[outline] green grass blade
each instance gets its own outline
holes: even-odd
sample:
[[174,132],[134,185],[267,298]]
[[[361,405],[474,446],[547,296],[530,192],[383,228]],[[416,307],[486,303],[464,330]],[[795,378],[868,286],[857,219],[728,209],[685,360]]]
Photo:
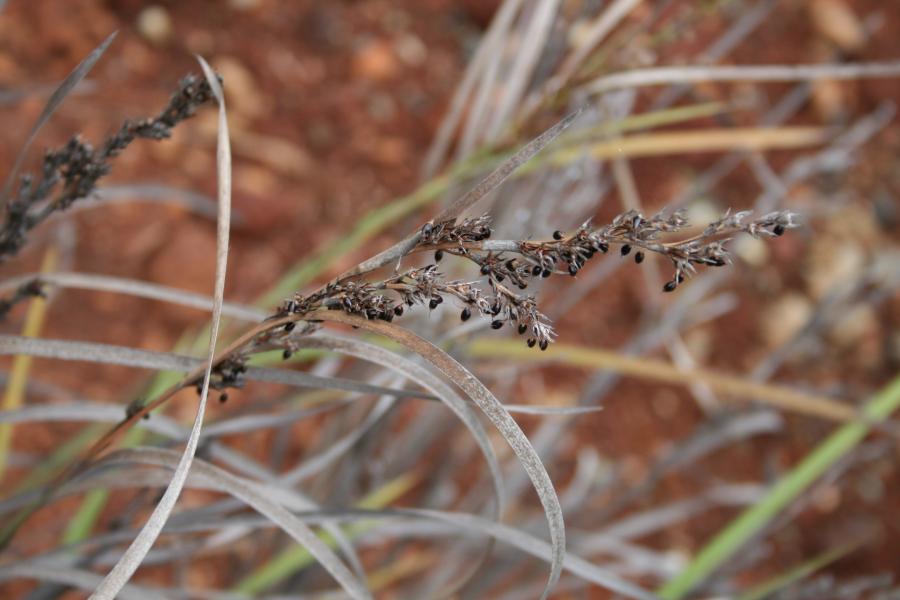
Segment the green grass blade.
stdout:
[[759,585],[753,587],[739,596],[737,600],[762,600],[794,583],[803,579],[827,565],[845,556],[856,548],[859,544],[848,544],[829,550]]
[[[707,578],[713,572],[732,558],[737,551],[768,524],[833,465],[853,449],[869,433],[870,427],[863,423],[851,423],[841,427],[822,442],[774,486],[762,500],[741,514],[707,544],[684,570],[658,590],[658,595],[665,600],[679,600]],[[900,406],[900,376],[898,376],[871,399],[864,407],[864,413],[873,420],[882,421]]]

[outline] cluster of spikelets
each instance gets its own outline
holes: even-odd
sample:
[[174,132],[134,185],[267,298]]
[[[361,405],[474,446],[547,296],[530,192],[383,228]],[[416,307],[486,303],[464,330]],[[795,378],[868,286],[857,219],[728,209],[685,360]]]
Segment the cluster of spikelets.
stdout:
[[[572,233],[554,232],[551,239],[541,241],[491,240],[492,230],[489,216],[427,223],[422,228],[419,243],[409,252],[432,251],[435,263],[401,272],[379,281],[338,280],[307,296],[297,294],[279,307],[278,315],[307,315],[319,309],[340,310],[372,320],[392,321],[414,306],[427,306],[432,311],[451,297],[463,305],[459,318],[465,322],[477,313],[489,319],[493,329],[500,329],[508,324],[514,326],[520,335],[527,335],[527,345],[545,350],[556,336],[546,316],[540,312],[534,296],[523,293],[535,279],[543,279],[555,274],[577,275],[590,259],[616,246],[622,256],[632,255],[636,263],[643,263],[647,251],[667,257],[675,271],[662,290],[672,292],[701,266],[722,267],[732,260],[725,245],[732,235],[743,233],[759,238],[777,237],[798,226],[796,214],[788,211],[774,212],[752,221],[749,211],[728,213],[691,237],[667,241],[667,237],[689,229],[690,225],[683,211],[646,217],[636,210],[630,210],[617,216],[611,223],[596,227],[587,222]],[[481,278],[474,281],[448,280],[436,265],[449,253],[477,264]]]

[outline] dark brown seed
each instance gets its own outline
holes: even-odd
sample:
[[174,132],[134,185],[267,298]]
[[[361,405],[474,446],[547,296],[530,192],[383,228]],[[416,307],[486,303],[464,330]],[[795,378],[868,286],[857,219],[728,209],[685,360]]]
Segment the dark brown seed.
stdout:
[[471,312],[469,308],[464,308],[461,313],[460,317],[463,322],[467,321],[471,316]]
[[630,253],[631,249],[631,245],[626,244],[622,246],[621,247],[620,251],[622,256],[626,256]]
[[295,327],[295,322],[289,322],[284,325],[284,331],[287,332],[291,332]]
[[443,297],[439,296],[434,296],[434,300],[438,303],[436,304],[441,304],[443,301]]
[[552,235],[554,240],[558,241],[563,239],[563,235],[561,231],[557,230],[555,231],[554,231]]
[[527,284],[523,282],[521,282],[517,284],[517,285],[519,289],[523,290],[527,288]]
[[642,263],[645,257],[644,253],[640,251],[639,251],[635,253],[634,259],[637,264],[638,264]]
[[539,344],[541,352],[542,351],[546,351],[550,343],[546,340],[541,340],[540,345]]
[[520,323],[518,326],[518,332],[521,336],[522,335],[527,331],[527,327],[524,323]]
[[665,292],[673,292],[676,288],[678,283],[674,280],[668,282],[664,285],[663,290]]
[[501,304],[498,302],[491,306],[491,314],[494,316],[498,315],[501,312],[502,308]]
[[529,338],[527,341],[527,344],[529,348],[533,348],[535,346],[536,342],[537,341],[533,338]]
[[603,253],[607,253],[609,249],[609,248],[608,244],[604,242],[600,242],[598,245],[598,249]]
[[444,255],[443,250],[439,249],[435,251],[434,256],[435,262],[439,262],[442,260],[443,256]]
[[552,271],[548,269],[544,269],[541,274],[541,275],[543,278],[547,278],[551,276],[552,272]]
[[486,275],[490,273],[490,266],[487,264],[483,264],[480,269],[481,273],[481,274]]
[[223,392],[224,393],[221,393],[219,397],[219,401],[220,403],[224,403],[227,402],[228,398],[228,394]]
[[499,320],[495,320],[491,322],[491,328],[496,330],[502,328],[504,323],[502,323],[504,322]]
[[495,277],[498,282],[503,282],[505,278],[505,276],[501,274],[497,273]]
[[785,228],[784,226],[780,224],[776,224],[773,229],[773,233],[777,236],[782,236],[785,232]]
[[541,275],[543,268],[539,265],[534,265],[531,272],[534,277]]
[[434,298],[432,298],[429,302],[429,308],[433,310],[434,309],[438,306],[438,303],[436,299]]
[[577,265],[575,264],[570,264],[568,267],[568,271],[570,275],[574,277],[575,276],[577,275],[579,269]]
[[404,309],[402,305],[399,304],[395,306],[393,310],[395,315],[399,317],[403,315],[404,311]]
[[289,349],[285,349],[282,354],[284,360],[291,358],[293,352]]

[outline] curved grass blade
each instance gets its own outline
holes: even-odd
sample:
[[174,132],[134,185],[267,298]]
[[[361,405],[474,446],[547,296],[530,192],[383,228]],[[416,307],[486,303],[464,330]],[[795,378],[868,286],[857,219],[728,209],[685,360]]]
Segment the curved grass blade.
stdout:
[[[187,373],[196,369],[203,361],[195,358],[169,353],[144,350],[123,346],[61,340],[36,339],[9,335],[0,335],[0,355],[22,354],[60,360],[85,361],[139,368]],[[316,389],[336,389],[363,394],[376,394],[407,398],[424,398],[424,393],[383,387],[341,378],[316,376],[302,371],[256,367],[249,367],[245,374],[248,379]]]
[[[89,591],[95,588],[101,580],[101,576],[89,571],[58,564],[43,564],[36,562],[31,562],[0,567],[0,582],[24,578],[61,584],[78,589]],[[117,597],[123,600],[165,600],[166,596],[132,584],[126,584],[119,592]]]
[[[309,501],[299,497],[293,492],[284,488],[275,488],[256,481],[238,477],[197,457],[193,462],[191,479],[199,485],[228,493],[244,502],[274,523],[310,552],[316,559],[334,578],[353,599],[367,599],[372,597],[364,586],[322,540],[318,538],[312,530],[283,505],[284,498],[292,498],[294,511],[309,507]],[[117,451],[104,459],[104,465],[138,463],[174,468],[179,455],[171,451],[144,447],[137,449]]]
[[[213,300],[205,295],[138,280],[102,275],[72,272],[59,272],[43,274],[26,274],[12,277],[0,282],[0,293],[15,289],[30,281],[38,281],[43,284],[57,287],[118,293],[209,311],[213,308]],[[265,319],[268,315],[265,311],[247,306],[230,303],[223,303],[222,315],[248,321],[256,322]]]
[[[427,389],[448,406],[470,431],[487,463],[494,488],[495,498],[490,517],[497,522],[506,509],[506,499],[504,489],[502,472],[499,462],[482,425],[466,403],[453,389],[429,371],[403,356],[373,344],[320,332],[316,335],[300,338],[300,344],[335,351],[362,359],[395,371],[412,380]],[[461,589],[471,580],[486,561],[493,549],[492,541],[483,549],[480,557],[466,573],[457,577],[450,589],[442,591],[441,596],[451,596]]]
[[541,502],[550,531],[551,547],[551,569],[542,599],[548,597],[559,578],[565,553],[565,530],[562,511],[555,489],[545,468],[536,452],[518,425],[492,393],[476,378],[453,358],[426,340],[411,332],[388,323],[367,320],[351,315],[334,311],[320,312],[306,316],[310,320],[322,320],[352,325],[384,336],[403,345],[432,364],[466,393],[479,407],[497,428],[513,450],[528,475]]
[[199,404],[191,432],[170,483],[144,526],[118,562],[91,595],[92,600],[113,600],[138,568],[163,528],[177,501],[191,467],[199,440],[206,405],[222,310],[229,244],[231,197],[231,162],[227,118],[223,94],[217,77],[207,63],[197,56],[209,84],[219,104],[217,152],[218,215],[217,224],[217,253],[214,292],[214,303],[208,351]]

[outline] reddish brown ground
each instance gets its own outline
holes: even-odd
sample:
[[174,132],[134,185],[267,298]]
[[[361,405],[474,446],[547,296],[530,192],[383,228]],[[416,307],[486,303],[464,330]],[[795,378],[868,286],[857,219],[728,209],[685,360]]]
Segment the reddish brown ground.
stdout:
[[[76,132],[98,141],[126,118],[154,114],[184,73],[198,70],[191,53],[206,55],[226,78],[235,154],[234,206],[243,221],[233,230],[227,298],[250,302],[296,262],[347,231],[361,214],[415,188],[419,164],[495,2],[424,0],[337,2],[261,2],[259,8],[239,12],[222,2],[166,3],[175,30],[166,41],[150,43],[134,30],[142,1],[26,2],[12,0],[0,15],[0,86],[10,89],[57,82],[114,28],[119,38],[91,75],[93,90],[72,96],[42,132],[28,165],[34,165],[39,150],[60,143]],[[214,223],[172,206],[133,204],[78,213],[68,234],[76,236],[68,269],[132,277],[205,293],[213,283]],[[839,577],[897,570],[900,542],[896,510],[900,503],[900,479],[892,456],[886,456],[826,490],[813,509],[774,536],[778,553],[759,574],[778,571],[863,530],[873,541],[831,569]],[[575,430],[582,442],[632,464],[637,475],[668,443],[688,435],[704,418],[685,392],[633,381],[618,386],[601,414],[583,419]],[[169,350],[188,326],[203,322],[200,313],[120,296],[66,291],[53,305],[43,335]],[[731,288],[741,297],[741,311],[716,321],[706,354],[706,365],[743,374],[768,350],[759,330],[767,304],[786,290],[803,287],[804,245],[783,239],[774,249],[771,267],[752,283],[736,278]],[[773,439],[755,439],[693,465],[686,475],[666,479],[646,504],[688,496],[711,481],[761,481],[794,463],[833,427],[812,419],[791,417],[787,431]],[[206,111],[165,143],[138,142],[117,160],[110,181],[122,183],[153,181],[214,194],[213,111]],[[880,327],[846,348],[835,343],[819,361],[792,365],[778,376],[815,385],[840,384],[846,397],[874,390],[897,371],[898,355],[890,346],[900,307],[894,300],[878,312]],[[602,301],[584,301],[558,323],[563,341],[614,348],[631,336],[645,291],[635,268],[629,268],[602,289]],[[794,3],[733,56],[734,63],[809,62],[828,57],[826,44],[810,27],[801,3]],[[897,164],[900,134],[895,124],[868,147],[858,169],[842,183],[865,213],[877,193],[900,194]],[[134,372],[96,365],[86,379],[84,366],[35,361],[34,373],[94,400],[116,402],[135,389]],[[668,160],[635,160],[633,167],[644,198],[666,198],[690,171],[710,163],[708,156]],[[0,107],[0,164],[9,165],[46,99],[34,94],[19,103]],[[734,515],[728,510],[688,522],[651,541],[660,547],[695,549]],[[843,86],[839,103],[852,116],[864,115],[885,98],[900,99],[898,82],[874,81]],[[47,454],[75,429],[68,425],[17,428],[15,448],[23,452]],[[900,55],[900,14],[889,14],[889,21],[854,59],[886,59]],[[35,269],[56,228],[46,225],[5,275]],[[721,32],[712,18],[692,37],[674,45],[670,62],[682,62]],[[742,169],[729,179],[725,198],[734,207],[744,206],[759,188],[749,170]],[[588,373],[556,370],[550,375],[564,393],[575,394]],[[871,256],[898,236],[887,226],[873,231],[863,250]],[[59,531],[41,530],[39,517],[29,532],[36,544],[55,539]],[[260,433],[235,442],[242,448],[265,448],[271,437]],[[826,117],[822,103],[795,121],[820,124]],[[411,224],[403,223],[377,241],[383,246]],[[862,498],[865,481],[880,489],[880,497]],[[852,4],[863,15],[880,4],[874,0]],[[714,98],[727,93],[709,85],[702,92]],[[239,399],[213,414],[240,407]],[[775,166],[787,163],[784,154],[773,159]],[[320,422],[312,422],[303,431],[311,434]],[[144,580],[166,575],[153,571]]]

